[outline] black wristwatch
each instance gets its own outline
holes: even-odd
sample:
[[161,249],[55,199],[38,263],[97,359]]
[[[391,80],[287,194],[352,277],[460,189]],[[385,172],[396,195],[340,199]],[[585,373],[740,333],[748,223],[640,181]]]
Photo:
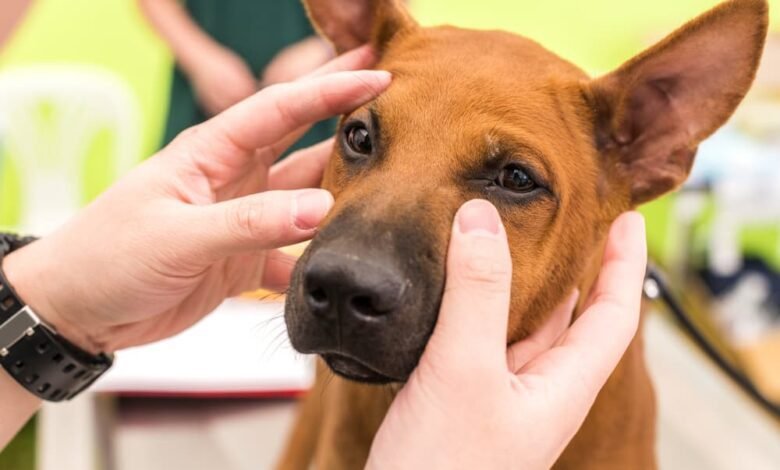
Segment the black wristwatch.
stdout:
[[25,304],[8,281],[2,269],[2,260],[5,255],[35,240],[29,237],[20,237],[9,234],[0,234],[0,365],[22,386],[30,392],[44,400],[57,402],[70,399],[84,390],[109,369],[112,363],[112,356],[104,354],[94,355],[82,350],[59,335],[55,329],[43,323],[31,307]]

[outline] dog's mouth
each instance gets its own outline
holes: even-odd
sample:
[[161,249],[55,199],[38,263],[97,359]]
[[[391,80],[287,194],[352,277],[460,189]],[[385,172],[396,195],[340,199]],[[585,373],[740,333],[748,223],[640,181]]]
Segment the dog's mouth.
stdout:
[[399,381],[398,380],[381,373],[353,358],[337,353],[320,354],[327,364],[336,374],[353,381],[375,384],[386,384]]

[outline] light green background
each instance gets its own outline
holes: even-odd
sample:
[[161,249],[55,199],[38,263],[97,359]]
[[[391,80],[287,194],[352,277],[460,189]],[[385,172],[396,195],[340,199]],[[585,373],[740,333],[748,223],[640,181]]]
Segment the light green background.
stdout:
[[[416,19],[426,25],[449,23],[466,27],[509,30],[523,34],[540,42],[556,53],[593,72],[612,69],[653,41],[716,3],[712,0],[659,0],[653,1],[579,0],[410,0]],[[37,0],[15,37],[0,54],[0,69],[44,62],[72,62],[94,64],[107,68],[125,79],[137,98],[142,118],[142,142],[139,160],[155,151],[163,129],[171,67],[171,57],[140,15],[133,0]],[[84,184],[81,190],[84,203],[95,196],[115,178],[105,154],[110,147],[112,135],[104,132],[95,138],[84,168]],[[6,163],[0,169],[0,226],[13,226],[19,219],[19,189],[14,167]],[[780,22],[780,0],[771,0],[773,24],[776,30]],[[653,229],[652,239],[661,240],[666,228],[660,218]],[[663,203],[656,206],[662,214]]]
[[[552,51],[591,72],[607,71],[615,67],[653,42],[719,2],[715,0],[483,0],[476,1],[410,0],[416,17],[422,24],[429,25],[448,23],[460,26],[482,29],[501,29],[516,32],[539,42]],[[770,0],[771,23],[776,30],[780,26],[780,0]]]
[[[132,0],[37,0],[12,39],[0,54],[0,69],[44,63],[80,63],[102,66],[123,78],[136,97],[143,121],[139,159],[149,155],[155,150],[160,138],[166,106],[171,67],[171,57],[163,45],[145,23]],[[115,178],[110,159],[104,158],[111,147],[112,134],[103,131],[94,138],[83,171],[82,201],[86,202],[104,189]],[[19,185],[14,167],[8,163],[13,160],[12,150],[6,147],[1,150],[7,152],[0,170],[0,226],[13,226],[20,220]],[[46,114],[52,112],[44,107],[41,111],[41,120],[45,120]]]

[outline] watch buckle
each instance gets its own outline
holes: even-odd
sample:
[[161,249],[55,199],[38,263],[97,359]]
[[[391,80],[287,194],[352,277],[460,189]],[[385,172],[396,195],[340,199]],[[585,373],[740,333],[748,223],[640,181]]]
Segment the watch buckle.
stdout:
[[8,355],[10,348],[23,338],[34,334],[34,328],[41,324],[40,320],[33,310],[29,306],[25,306],[6,321],[0,325],[0,357],[4,357]]

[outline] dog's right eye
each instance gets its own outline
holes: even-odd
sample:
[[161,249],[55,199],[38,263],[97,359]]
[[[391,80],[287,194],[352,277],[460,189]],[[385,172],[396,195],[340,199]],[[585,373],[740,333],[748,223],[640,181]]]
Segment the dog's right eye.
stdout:
[[367,155],[371,154],[373,150],[373,146],[369,130],[361,123],[356,123],[345,129],[346,142],[350,149],[354,152],[361,155]]
[[502,170],[496,181],[497,185],[505,189],[518,193],[525,193],[530,192],[538,187],[534,180],[528,175],[528,173],[518,166],[514,165],[509,165]]

